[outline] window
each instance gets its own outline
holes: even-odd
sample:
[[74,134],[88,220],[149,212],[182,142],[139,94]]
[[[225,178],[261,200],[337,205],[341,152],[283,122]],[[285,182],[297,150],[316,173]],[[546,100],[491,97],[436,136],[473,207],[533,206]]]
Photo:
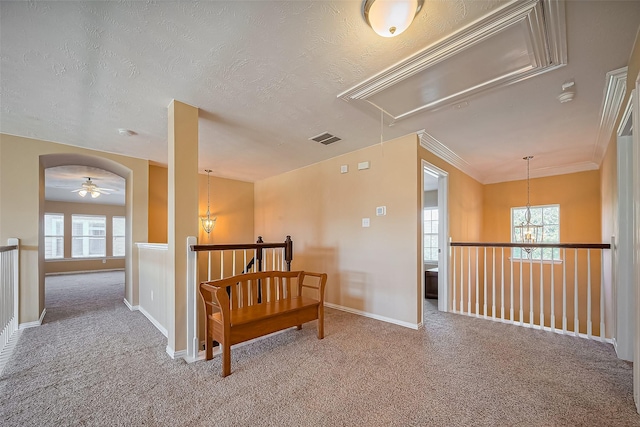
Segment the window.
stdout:
[[424,261],[431,261],[438,262],[438,207],[433,208],[424,208],[424,226],[423,230],[424,232]]
[[106,256],[106,216],[77,215],[72,215],[72,258],[98,257],[102,257]]
[[125,256],[125,218],[120,216],[114,216],[112,219],[112,235],[113,239],[112,254],[115,257],[121,257]]
[[[547,205],[545,206],[531,206],[531,224],[542,225],[541,233],[542,237],[539,243],[560,243],[559,205]],[[525,223],[525,217],[526,207],[511,208],[511,217],[512,243],[520,242],[521,238],[515,226]],[[553,260],[560,260],[560,248],[544,248],[541,255],[541,249],[537,248],[532,251],[530,256],[532,259]],[[512,255],[513,259],[529,258],[528,254],[520,248],[513,248]]]
[[59,259],[64,258],[64,214],[57,214],[45,213],[44,218],[45,228],[44,235],[45,242],[44,259]]

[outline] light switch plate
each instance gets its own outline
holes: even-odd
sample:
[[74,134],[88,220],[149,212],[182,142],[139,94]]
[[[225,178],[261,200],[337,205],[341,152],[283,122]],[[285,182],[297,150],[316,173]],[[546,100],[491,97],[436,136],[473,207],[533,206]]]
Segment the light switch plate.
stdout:
[[362,218],[362,227],[367,228],[365,227],[370,227],[370,218]]
[[376,207],[376,216],[385,216],[386,214],[386,206],[378,206],[380,207]]
[[368,161],[364,161],[366,162],[362,162],[358,163],[358,170],[362,170],[369,169],[370,167],[370,162]]
[[340,170],[341,174],[348,173],[348,165],[341,165]]

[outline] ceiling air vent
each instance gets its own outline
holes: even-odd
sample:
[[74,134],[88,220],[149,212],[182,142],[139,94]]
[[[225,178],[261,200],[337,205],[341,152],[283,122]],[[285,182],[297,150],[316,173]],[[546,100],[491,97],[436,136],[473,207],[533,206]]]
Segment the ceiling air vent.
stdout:
[[342,139],[327,132],[326,132],[316,136],[308,139],[318,142],[319,142],[325,145],[328,145],[338,141]]

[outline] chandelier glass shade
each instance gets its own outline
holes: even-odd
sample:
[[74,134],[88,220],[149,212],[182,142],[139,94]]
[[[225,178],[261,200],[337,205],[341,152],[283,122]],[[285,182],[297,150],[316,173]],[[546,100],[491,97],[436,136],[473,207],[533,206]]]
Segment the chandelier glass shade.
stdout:
[[212,170],[206,169],[207,175],[207,208],[206,215],[200,218],[202,227],[205,232],[209,235],[214,228],[216,223],[217,217],[211,217],[210,208],[210,177],[209,175]]
[[[531,222],[530,195],[530,161],[534,156],[528,156],[523,158],[523,159],[527,161],[527,201],[524,220],[521,224],[514,226],[514,242],[526,244],[533,244],[541,242],[543,239],[543,229],[542,225],[534,224]],[[525,247],[524,250],[530,255],[532,248]]]
[[363,4],[363,14],[366,21],[378,35],[385,37],[393,37],[398,35],[405,31],[411,24],[414,18],[421,9],[425,0],[365,0]]

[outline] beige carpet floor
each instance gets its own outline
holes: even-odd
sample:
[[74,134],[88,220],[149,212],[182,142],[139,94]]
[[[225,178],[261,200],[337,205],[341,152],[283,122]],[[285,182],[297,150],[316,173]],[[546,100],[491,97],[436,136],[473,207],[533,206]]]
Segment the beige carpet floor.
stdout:
[[306,325],[302,331],[290,330],[232,351],[232,376],[220,378],[220,360],[187,364],[180,360],[171,360],[165,352],[166,340],[141,313],[129,311],[123,303],[123,273],[97,273],[83,275],[47,277],[46,292],[47,313],[43,326],[24,331],[0,378],[0,424],[4,426],[439,426],[640,426],[640,418],[633,405],[631,365],[617,359],[611,345],[436,311],[428,302],[425,327],[417,331],[335,310],[327,310],[325,340],[316,340],[314,323]]

